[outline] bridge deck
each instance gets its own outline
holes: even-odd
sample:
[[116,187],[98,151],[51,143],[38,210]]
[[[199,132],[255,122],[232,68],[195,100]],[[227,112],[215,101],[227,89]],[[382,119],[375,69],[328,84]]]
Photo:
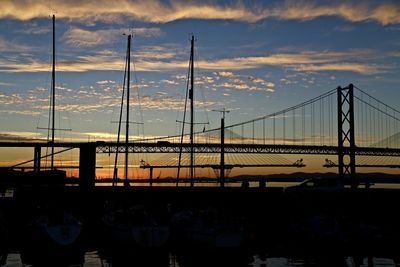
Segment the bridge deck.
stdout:
[[[127,148],[129,153],[190,153],[191,145],[188,143],[179,144],[181,143],[159,142],[154,143],[136,142],[132,142],[127,146],[123,144],[117,144],[114,142],[105,142],[99,141],[90,143],[84,142],[61,142],[53,144],[55,147],[72,148],[82,148],[88,146],[96,146],[96,153],[124,153]],[[319,155],[337,155],[339,150],[337,146],[300,145],[283,145],[261,144],[228,144],[224,145],[225,149],[225,153],[244,153],[267,154],[296,154]],[[355,154],[361,156],[400,156],[400,149],[394,148],[370,147],[355,147]],[[217,143],[196,143],[194,146],[194,153],[221,153],[221,145]],[[50,147],[52,143],[38,142],[0,142],[0,147],[24,147],[28,148],[41,147]],[[342,150],[350,149],[345,147]]]

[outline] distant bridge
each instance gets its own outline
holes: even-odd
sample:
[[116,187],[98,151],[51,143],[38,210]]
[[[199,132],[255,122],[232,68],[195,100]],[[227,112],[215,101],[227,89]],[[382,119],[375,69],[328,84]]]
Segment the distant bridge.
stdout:
[[[192,146],[188,143],[164,143],[150,142],[146,143],[142,142],[130,142],[127,147],[125,144],[116,144],[116,142],[107,142],[100,141],[96,142],[58,142],[54,144],[55,147],[64,148],[76,148],[95,147],[96,153],[104,153],[108,154],[117,152],[121,153],[125,153],[126,149],[131,153],[190,153]],[[237,153],[244,154],[248,153],[265,154],[292,154],[299,155],[303,154],[308,155],[337,155],[340,149],[336,146],[302,145],[274,145],[252,144],[225,144],[224,153]],[[357,156],[375,156],[396,157],[400,156],[400,148],[359,147],[355,147],[354,151]],[[51,147],[51,143],[43,142],[0,142],[0,147],[20,147],[33,148],[38,147],[42,148]],[[216,143],[196,143],[193,145],[195,153],[221,153],[221,146]],[[349,147],[342,150],[349,150]]]
[[[400,156],[400,112],[354,86],[350,84],[349,86],[337,88],[305,102],[283,110],[247,121],[217,128],[205,130],[195,133],[195,143],[191,146],[187,134],[183,136],[170,136],[144,139],[131,142],[127,145],[113,142],[57,142],[53,144],[46,142],[0,142],[0,147],[34,147],[34,159],[14,166],[19,166],[33,162],[33,167],[36,171],[41,169],[41,160],[49,155],[41,155],[42,148],[54,146],[69,150],[75,148],[80,149],[80,174],[87,175],[89,180],[95,178],[96,158],[96,153],[177,153],[192,153],[196,155],[212,153],[219,153],[223,160],[223,154],[260,154],[287,155],[291,154],[302,155],[333,155],[338,157],[338,161],[323,165],[327,167],[338,167],[339,177],[349,177],[356,180],[356,167],[384,167],[393,168],[399,166],[393,163],[377,162],[376,158],[395,158]],[[195,164],[195,167],[217,166],[215,162],[206,162],[201,164]],[[252,166],[258,165],[250,162],[244,163],[236,162],[229,165]],[[371,161],[357,164],[355,159],[361,156]],[[153,167],[164,168],[158,164],[153,164]]]

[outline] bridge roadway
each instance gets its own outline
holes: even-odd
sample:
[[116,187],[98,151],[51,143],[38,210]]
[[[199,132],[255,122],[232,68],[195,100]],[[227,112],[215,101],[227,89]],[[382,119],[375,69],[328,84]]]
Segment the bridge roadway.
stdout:
[[[58,142],[54,143],[54,147],[73,148],[79,148],[95,147],[97,153],[125,153],[127,147],[129,153],[190,153],[191,149],[191,145],[187,143],[182,144],[163,141],[159,142],[132,142],[127,146],[124,144],[117,144],[114,142],[108,142],[99,141],[95,142]],[[234,153],[275,154],[298,154],[321,155],[337,155],[339,150],[338,146],[304,145],[284,145],[262,144],[233,144],[229,143],[224,145],[224,149],[225,153]],[[355,154],[359,156],[400,156],[400,149],[396,148],[357,147],[355,147]],[[193,148],[195,153],[221,153],[221,144],[217,143],[195,143]],[[0,142],[0,148],[11,147],[51,147],[51,142]],[[345,151],[349,149],[347,146],[342,149]]]

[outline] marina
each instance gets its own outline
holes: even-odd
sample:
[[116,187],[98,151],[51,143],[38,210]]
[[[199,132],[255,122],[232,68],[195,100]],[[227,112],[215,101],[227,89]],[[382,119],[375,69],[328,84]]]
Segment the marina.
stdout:
[[[335,51],[325,43],[321,53],[306,41],[301,49],[265,40],[254,33],[258,28],[279,39],[273,28],[298,20],[300,27],[315,19],[309,15],[297,18],[289,0],[282,10],[291,9],[290,16],[276,16],[281,4],[259,3],[260,13],[249,2],[242,5],[173,1],[167,4],[155,1],[137,14],[121,14],[117,6],[104,2],[98,4],[109,7],[92,17],[79,20],[80,11],[76,9],[77,22],[60,10],[60,34],[56,34],[56,12],[52,11],[51,73],[44,87],[37,86],[26,91],[31,95],[25,100],[16,93],[4,93],[4,88],[15,86],[1,77],[19,75],[18,64],[6,64],[0,54],[0,105],[11,118],[1,117],[13,131],[0,131],[0,266],[149,266],[180,267],[203,266],[347,266],[351,267],[400,266],[400,218],[395,206],[400,200],[400,113],[389,95],[398,83],[392,77],[399,65],[392,59],[399,56],[397,52],[385,53],[360,44],[357,38],[344,45],[343,36],[355,28],[335,27],[331,34],[340,37],[336,47],[349,46],[348,50]],[[368,16],[364,18],[329,12],[320,16],[356,24],[373,23],[380,36],[394,32],[388,25],[398,25],[398,3],[354,8],[345,3],[337,6],[341,10],[369,10]],[[198,32],[214,37],[222,46],[198,44],[198,34],[187,34],[190,47],[172,44],[172,39],[153,40],[166,37],[162,29],[175,38],[180,24],[201,23]],[[39,72],[48,72],[47,68],[36,69],[35,54],[45,50],[42,37],[35,51],[2,38],[0,33],[0,52],[8,52],[13,45],[32,65],[26,83]],[[233,49],[233,33],[216,37],[209,30],[215,26],[202,24],[204,19],[213,20],[222,34],[235,23],[250,25],[238,32],[240,45]],[[4,15],[0,10],[0,20],[30,21],[33,34],[49,34],[50,28],[34,18]],[[79,119],[78,130],[63,126],[68,119],[62,113],[69,110]],[[48,112],[36,126],[36,133],[26,131],[34,124],[25,121]],[[60,72],[73,73],[73,86],[58,80]],[[308,29],[302,33],[317,43],[327,30],[324,26],[316,40]],[[134,28],[122,26],[130,15],[140,23]],[[74,76],[79,72],[92,75],[90,83]],[[143,3],[127,1],[126,6],[135,11]],[[164,10],[157,18],[148,14],[149,10]],[[289,39],[298,35],[289,28],[284,31]],[[190,15],[186,6],[199,11],[198,15]],[[50,83],[49,95],[39,99],[38,92],[45,94]],[[389,10],[397,10],[395,14],[378,17]],[[232,58],[225,58],[231,48],[235,54]],[[209,118],[209,113],[218,115],[216,122]],[[266,48],[275,45],[275,55]],[[150,82],[146,71],[156,76]],[[213,53],[220,53],[221,58],[212,58]],[[6,59],[17,63],[15,55]],[[278,67],[283,73],[275,79]],[[273,24],[264,25],[260,20],[267,20]],[[214,95],[207,99],[204,90]],[[199,50],[207,59],[198,58]],[[394,41],[389,47],[397,51]],[[112,21],[120,30],[110,27]],[[104,129],[110,124],[109,135]],[[213,16],[223,10],[223,16]],[[318,5],[317,1],[305,9]],[[172,91],[179,86],[183,91]]]
[[[162,266],[169,266],[172,255],[181,255],[194,259],[201,256],[202,260],[213,262],[219,258],[223,261],[227,260],[223,255],[231,260],[233,255],[242,256],[244,261],[236,262],[237,266],[245,266],[256,255],[268,255],[267,258],[293,258],[315,260],[323,256],[340,258],[344,261],[348,258],[384,258],[395,260],[398,254],[397,244],[400,237],[398,216],[391,207],[385,207],[384,203],[395,203],[399,202],[397,190],[360,189],[356,191],[349,189],[343,192],[285,192],[280,188],[156,187],[114,187],[97,187],[89,192],[78,187],[62,187],[49,189],[45,187],[27,188],[14,192],[13,197],[5,197],[0,199],[2,223],[2,228],[6,227],[9,239],[2,239],[3,248],[7,254],[20,253],[22,260],[28,262],[55,260],[48,255],[58,255],[70,260],[77,260],[83,265],[84,255],[93,251],[102,257],[100,253],[110,253],[111,257],[118,255],[129,257],[136,253],[142,256],[148,254],[143,260],[147,260],[160,254],[157,260],[166,259]],[[145,213],[163,226],[158,230],[150,230],[154,235],[162,229],[170,229],[167,243],[143,243],[139,248],[137,244],[117,239],[115,231],[108,232],[103,224],[104,218],[110,211],[117,212],[125,209]],[[73,226],[74,220],[79,221],[80,233],[66,226],[58,226],[61,236],[55,239],[58,245],[52,245],[39,236],[42,232],[37,232],[34,243],[30,243],[28,235],[33,233],[30,222],[45,210],[53,219],[68,214]],[[217,236],[215,231],[222,231],[219,240],[209,239]],[[142,215],[131,218],[144,222]],[[140,240],[147,242],[143,234],[149,230],[144,230]],[[128,232],[120,237],[128,238]],[[132,261],[139,260],[133,256]],[[79,234],[79,242],[75,235]]]

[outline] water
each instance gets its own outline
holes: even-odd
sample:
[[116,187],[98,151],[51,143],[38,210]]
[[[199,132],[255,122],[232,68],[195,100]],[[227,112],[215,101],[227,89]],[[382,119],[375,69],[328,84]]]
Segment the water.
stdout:
[[[355,198],[346,199],[346,205],[341,204],[336,198],[332,199],[320,197],[314,200],[314,195],[295,195],[286,197],[267,194],[262,196],[262,201],[248,202],[255,204],[236,207],[231,201],[223,209],[221,215],[230,215],[237,219],[242,218],[241,213],[247,216],[245,221],[239,220],[247,231],[245,236],[248,244],[245,248],[232,251],[205,251],[203,247],[179,252],[177,247],[169,246],[159,254],[154,251],[138,251],[134,248],[114,248],[115,243],[106,242],[105,230],[97,225],[103,213],[104,202],[93,202],[91,213],[86,209],[74,211],[86,221],[84,243],[72,252],[60,251],[60,248],[43,249],[35,242],[33,248],[36,252],[24,250],[18,241],[24,241],[26,236],[21,234],[30,220],[24,214],[34,211],[31,206],[17,211],[10,201],[11,195],[4,196],[4,207],[0,207],[0,219],[9,219],[9,223],[3,224],[12,228],[8,237],[9,244],[0,239],[0,259],[5,245],[9,252],[0,262],[1,266],[79,266],[152,266],[169,267],[216,266],[220,267],[271,266],[400,266],[400,258],[398,251],[400,240],[400,223],[396,212],[392,211],[393,206],[386,203],[398,203],[398,192],[391,198],[383,198],[389,194],[385,191],[376,198],[371,198],[370,195],[359,195]],[[204,211],[203,205],[195,206],[190,208],[195,212]],[[61,204],[80,207],[69,200],[66,202],[60,201]],[[377,200],[384,205],[370,207]],[[233,206],[236,213],[228,213]],[[27,198],[27,203],[31,202],[32,198]],[[160,215],[165,214],[155,209]],[[53,194],[51,200],[55,202]]]
[[[312,259],[280,257],[266,257],[266,255],[260,255],[256,254],[248,258],[248,260],[244,262],[236,262],[236,264],[229,261],[223,261],[205,257],[198,262],[202,266],[240,266],[263,267],[271,266],[274,267],[301,267],[299,266],[315,267],[319,266],[324,267],[334,266],[353,267],[379,267],[400,266],[400,264],[396,264],[393,259],[378,257],[362,257],[357,259],[353,257],[346,257],[338,258],[332,257],[316,259]],[[112,266],[120,266],[119,262],[114,264],[112,261],[102,258],[96,250],[93,251],[89,251],[84,254],[84,262],[62,266],[72,266],[92,267],[101,266],[105,267]],[[169,252],[163,264],[152,265],[150,262],[146,262],[142,265],[135,264],[134,260],[130,262],[124,262],[130,266],[147,266],[176,267],[201,266],[196,264],[192,265],[185,265],[184,261],[180,261],[178,256]],[[9,267],[26,266],[35,266],[37,265],[27,264],[22,262],[20,253],[10,253],[8,255],[6,264],[1,266]],[[60,266],[60,262],[54,261],[47,264],[50,266]]]

